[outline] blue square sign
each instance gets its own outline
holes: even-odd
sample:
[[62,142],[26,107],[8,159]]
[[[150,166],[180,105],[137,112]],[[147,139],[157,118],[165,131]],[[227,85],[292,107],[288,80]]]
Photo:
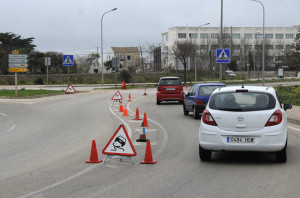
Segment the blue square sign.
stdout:
[[216,52],[216,63],[230,63],[230,49],[217,49]]
[[73,55],[63,55],[63,66],[74,66],[74,62]]

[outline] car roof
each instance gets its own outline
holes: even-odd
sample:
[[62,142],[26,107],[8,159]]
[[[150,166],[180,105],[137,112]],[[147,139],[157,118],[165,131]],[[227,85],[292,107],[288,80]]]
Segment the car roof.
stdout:
[[159,79],[175,79],[173,78],[181,79],[179,77],[173,76],[165,76],[167,77],[162,77]]
[[217,89],[213,92],[215,93],[220,92],[218,93],[223,92],[229,92],[234,91],[238,89],[239,90],[243,90],[243,89],[247,90],[251,92],[263,92],[268,93],[275,94],[275,89],[271,87],[261,86],[242,86],[244,87],[240,86],[231,86],[227,87],[223,87],[219,89]]
[[221,83],[202,83],[200,84],[194,84],[197,86],[217,86],[215,85],[219,86],[217,85],[222,86],[227,86],[225,84]]

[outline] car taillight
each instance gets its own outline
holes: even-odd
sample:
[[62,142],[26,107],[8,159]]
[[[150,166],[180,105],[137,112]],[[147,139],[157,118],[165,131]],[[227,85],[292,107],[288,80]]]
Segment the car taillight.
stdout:
[[159,87],[158,86],[157,91],[161,91],[161,87]]
[[202,115],[202,119],[204,123],[210,125],[217,126],[217,124],[213,118],[209,111],[205,110]]
[[265,126],[272,126],[280,124],[282,120],[282,112],[279,110],[278,110],[274,112],[268,121]]
[[206,103],[202,100],[195,100],[196,105],[197,104],[201,104]]

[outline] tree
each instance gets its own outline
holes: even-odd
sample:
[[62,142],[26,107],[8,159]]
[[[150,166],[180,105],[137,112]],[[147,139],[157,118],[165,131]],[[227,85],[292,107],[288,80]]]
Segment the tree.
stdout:
[[195,54],[197,50],[197,48],[196,44],[192,41],[187,40],[185,41],[176,41],[171,49],[171,50],[170,54],[175,56],[176,57],[180,60],[184,67],[184,83],[186,86],[186,81],[187,81],[186,77],[187,71],[187,63],[188,57],[194,57]]
[[8,54],[10,54],[13,50],[17,50],[22,54],[28,54],[32,51],[33,51],[36,46],[32,43],[34,39],[33,37],[27,38],[21,38],[21,36],[13,33],[8,32],[6,33],[0,33],[0,40],[2,44],[0,46],[0,73],[3,74],[7,74],[8,72]]

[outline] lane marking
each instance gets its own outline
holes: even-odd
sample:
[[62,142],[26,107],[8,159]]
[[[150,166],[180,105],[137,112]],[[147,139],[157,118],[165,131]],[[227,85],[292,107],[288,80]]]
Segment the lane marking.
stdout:
[[27,194],[20,197],[18,198],[26,198],[42,192],[50,189],[65,183],[78,177],[90,171],[98,166],[100,166],[104,163],[99,163],[101,164],[97,164],[90,166],[92,167],[87,168],[80,172],[79,172],[76,174],[72,176],[60,181],[53,184],[45,187],[41,189]]
[[300,129],[295,128],[290,126],[288,126],[288,128],[298,131],[300,131]]
[[128,134],[131,139],[132,133],[132,129],[131,128],[126,121],[116,114],[112,109],[112,105],[110,105],[109,108],[110,112],[114,115],[124,124],[127,129]]
[[11,131],[15,128],[16,128],[16,125],[13,125],[12,127],[7,130],[6,129],[6,133],[10,132]]

